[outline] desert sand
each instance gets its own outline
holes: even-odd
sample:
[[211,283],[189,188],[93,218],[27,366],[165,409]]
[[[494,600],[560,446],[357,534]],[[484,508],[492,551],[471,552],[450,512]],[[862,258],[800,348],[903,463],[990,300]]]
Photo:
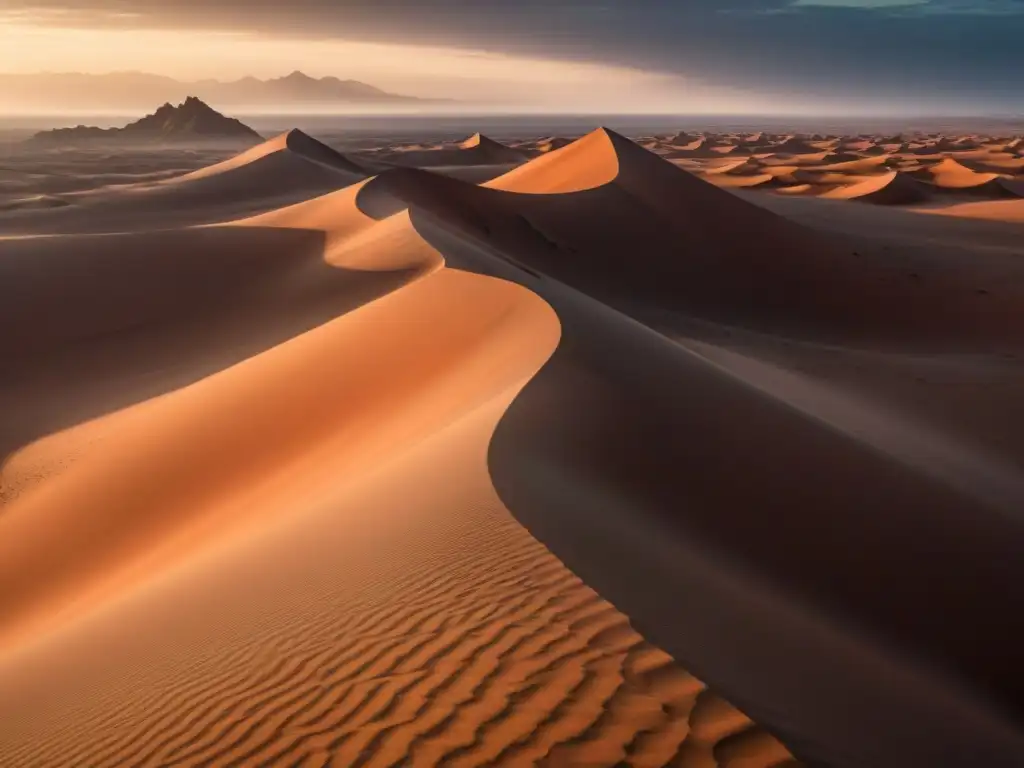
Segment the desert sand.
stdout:
[[1024,279],[1012,144],[981,137],[851,137],[689,134],[631,139],[603,128],[580,138],[464,139],[337,149],[295,129],[236,156],[167,159],[110,181],[96,152],[56,159],[65,188],[6,159],[21,174],[0,193],[0,452],[0,752],[5,766],[377,765],[719,766],[736,768],[1018,765],[1024,752],[1021,604],[1024,599],[1024,431],[1019,416],[1024,370]]

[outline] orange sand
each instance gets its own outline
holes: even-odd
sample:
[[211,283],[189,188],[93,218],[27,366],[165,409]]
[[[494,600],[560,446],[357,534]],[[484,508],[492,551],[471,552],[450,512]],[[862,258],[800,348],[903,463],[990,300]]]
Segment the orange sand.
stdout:
[[[900,205],[921,188],[968,177],[945,161],[902,173],[876,139],[686,136],[695,162],[740,152],[743,159],[696,174],[604,128],[575,141],[508,147],[478,135],[458,144],[391,152],[394,165],[509,166],[488,183],[397,166],[366,179],[368,165],[295,131],[207,169],[149,185],[105,188],[59,209],[6,211],[0,254],[0,404],[5,416],[0,444],[0,752],[5,766],[122,765],[601,765],[779,768],[808,763],[846,766],[1015,766],[1023,753],[1019,667],[1024,433],[1015,417],[1023,377],[1024,291],[1011,235],[987,222],[714,186],[761,186]],[[882,157],[880,162],[843,159],[838,150]]]

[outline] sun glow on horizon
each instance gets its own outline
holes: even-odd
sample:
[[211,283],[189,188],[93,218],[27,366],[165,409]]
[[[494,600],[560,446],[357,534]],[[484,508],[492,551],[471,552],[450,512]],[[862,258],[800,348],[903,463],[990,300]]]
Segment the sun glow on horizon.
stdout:
[[740,91],[709,87],[677,76],[603,64],[523,57],[466,48],[343,40],[302,39],[241,32],[76,27],[51,17],[34,20],[24,14],[0,14],[0,73],[77,72],[92,74],[135,71],[166,75],[181,80],[231,80],[246,76],[277,77],[297,69],[317,77],[330,75],[363,81],[390,91],[416,96],[546,108],[638,111],[679,109],[710,112],[733,111],[740,105],[750,109],[750,96]]

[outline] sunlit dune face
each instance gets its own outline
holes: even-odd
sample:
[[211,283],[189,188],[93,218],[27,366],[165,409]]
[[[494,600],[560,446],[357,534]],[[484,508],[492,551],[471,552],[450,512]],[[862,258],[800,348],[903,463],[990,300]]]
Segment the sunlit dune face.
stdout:
[[561,61],[511,56],[474,49],[344,40],[316,40],[271,36],[264,34],[193,30],[132,29],[130,14],[122,14],[116,27],[90,27],[74,16],[0,11],[0,73],[145,71],[187,80],[282,76],[298,68],[313,76],[334,76],[365,81],[382,88],[415,96],[451,98],[499,106],[630,112],[712,112],[745,111],[755,106],[745,94],[708,88],[675,76],[595,63]]

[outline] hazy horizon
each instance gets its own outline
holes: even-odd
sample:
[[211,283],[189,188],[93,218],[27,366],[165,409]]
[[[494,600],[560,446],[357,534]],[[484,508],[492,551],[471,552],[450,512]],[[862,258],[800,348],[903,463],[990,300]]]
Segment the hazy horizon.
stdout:
[[[310,0],[283,5],[256,0],[245,2],[122,2],[118,0],[11,0],[0,14],[0,74],[145,72],[186,81],[281,77],[297,69],[315,78],[330,76],[361,81],[393,93],[431,99],[455,99],[478,111],[481,105],[507,111],[705,114],[874,115],[1011,115],[1024,111],[1018,81],[1024,57],[1017,35],[1024,30],[1024,0],[698,0],[684,7],[661,0],[533,3],[492,3],[474,8],[449,0],[349,2],[328,7]],[[0,93],[0,106],[9,113],[26,110]]]
[[[369,114],[254,113],[232,112],[233,116],[268,138],[296,127],[326,140],[341,141],[362,141],[369,137],[384,136],[403,141],[456,140],[480,132],[499,140],[518,139],[525,136],[582,135],[602,125],[630,136],[666,135],[682,130],[700,132],[756,132],[764,130],[780,134],[819,134],[840,135],[902,133],[907,135],[937,133],[1004,135],[1024,132],[1024,119],[1004,116],[922,116],[918,117],[862,116],[726,115],[567,113],[542,112],[513,114],[503,113],[385,113]],[[39,131],[88,125],[104,128],[120,127],[140,116],[136,115],[82,115],[70,116],[0,116],[0,142],[21,140]]]

